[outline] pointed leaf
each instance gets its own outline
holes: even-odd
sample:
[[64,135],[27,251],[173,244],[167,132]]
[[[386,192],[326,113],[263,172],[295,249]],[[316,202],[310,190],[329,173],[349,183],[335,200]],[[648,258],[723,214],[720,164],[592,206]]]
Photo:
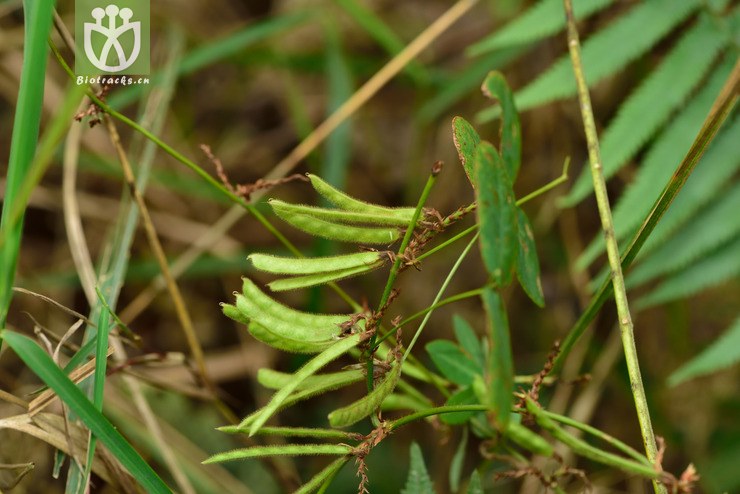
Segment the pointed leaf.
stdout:
[[481,374],[483,369],[472,360],[456,345],[448,340],[436,340],[426,344],[426,349],[435,365],[448,380],[460,385],[467,385],[471,384],[473,379],[476,374]]
[[517,207],[518,233],[518,251],[516,271],[521,286],[533,302],[540,307],[544,307],[545,303],[544,296],[540,280],[540,272],[539,261],[533,234],[530,223],[526,215],[522,209]]
[[476,469],[472,474],[468,485],[467,494],[484,494],[481,482],[480,475]]
[[462,348],[474,362],[482,369],[485,364],[485,360],[484,353],[479,336],[466,320],[457,314],[453,315],[453,327],[456,338]]
[[491,99],[498,101],[502,111],[503,120],[500,130],[500,154],[506,167],[511,182],[515,183],[521,161],[521,134],[519,118],[513,95],[503,75],[499,72],[490,72],[484,81],[481,88],[484,95]]
[[[445,406],[468,405],[475,405],[480,403],[472,387],[468,386],[457,391],[450,396],[445,403]],[[447,413],[439,415],[440,422],[450,425],[460,425],[465,423],[477,414],[482,412],[457,412],[455,413]]]
[[462,470],[464,466],[467,449],[469,433],[467,428],[463,428],[462,437],[460,442],[450,463],[449,481],[450,491],[453,492],[458,492],[460,485],[462,474]]
[[409,471],[405,487],[400,494],[435,494],[433,483],[428,473],[424,460],[421,449],[417,443],[413,442],[410,449],[410,464]]
[[[586,39],[582,46],[582,57],[586,80],[590,87],[622,69],[629,63],[645,53],[688,17],[702,2],[698,0],[684,0],[680,2],[673,0],[652,0],[638,3],[624,15]],[[519,112],[553,101],[576,95],[576,85],[569,56],[566,54],[538,78],[516,93],[516,101]],[[485,110],[476,115],[475,122],[482,123],[492,120],[498,113],[498,107]]]
[[458,155],[468,179],[475,190],[476,184],[475,179],[474,164],[477,148],[481,141],[480,137],[471,124],[461,117],[458,116],[453,118],[452,124],[453,132],[453,139]]
[[517,228],[516,207],[512,185],[502,160],[495,148],[489,142],[482,142],[477,149],[475,163],[475,181],[477,185],[476,193],[478,205],[477,214],[480,227],[480,239],[481,253],[485,265],[497,287],[504,287],[511,282],[517,251]]
[[740,318],[737,318],[731,327],[726,330],[724,334],[715,341],[698,355],[675,371],[668,379],[669,386],[675,386],[683,382],[696,377],[718,371],[740,362]]
[[499,294],[488,287],[481,296],[489,319],[491,353],[489,357],[488,370],[486,377],[487,394],[493,411],[495,415],[495,421],[499,431],[506,431],[508,424],[513,400],[512,396],[514,381],[513,362],[508,323],[505,307]]
[[[661,63],[639,86],[620,107],[616,117],[611,121],[601,137],[602,170],[606,179],[612,176],[635,155],[640,148],[667,120],[675,109],[679,107],[708,71],[720,50],[726,43],[725,35],[709,17],[701,16],[696,24],[685,34]],[[573,206],[592,193],[593,185],[589,168],[585,167],[563,204]],[[687,66],[693,67],[690,71],[685,70]]]
[[[495,50],[534,42],[563,30],[565,26],[565,17],[563,13],[562,0],[543,0],[536,3],[529,9],[501,28],[496,30],[493,34],[470,46],[465,52],[470,56],[475,56]],[[573,4],[576,19],[582,19],[598,11],[611,4],[614,0],[574,0]]]

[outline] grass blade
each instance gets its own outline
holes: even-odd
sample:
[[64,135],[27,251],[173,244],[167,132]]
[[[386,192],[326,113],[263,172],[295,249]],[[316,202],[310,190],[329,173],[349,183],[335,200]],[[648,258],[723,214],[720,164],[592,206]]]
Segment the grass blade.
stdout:
[[41,118],[48,48],[47,39],[51,28],[54,3],[47,1],[24,2],[25,21],[23,62],[8,162],[7,182],[0,226],[0,237],[7,240],[0,249],[0,328],[4,327],[12,295],[12,289],[22,234],[23,218],[13,224],[9,224],[13,205],[27,177],[36,148]]
[[0,336],[16,353],[33,372],[56,393],[83,422],[90,430],[112,453],[147,492],[169,494],[171,491],[152,468],[142,458],[101,412],[99,412],[83,393],[56,365],[46,353],[31,339],[23,335],[7,330],[0,332]]

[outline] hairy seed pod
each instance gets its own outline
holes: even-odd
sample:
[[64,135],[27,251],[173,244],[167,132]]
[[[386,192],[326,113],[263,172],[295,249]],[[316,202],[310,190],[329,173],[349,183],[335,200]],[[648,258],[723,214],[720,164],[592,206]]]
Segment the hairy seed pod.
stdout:
[[[317,372],[322,368],[342,355],[358,345],[368,337],[365,333],[356,333],[339,340],[322,352],[314,357],[303,365],[299,370],[295,372],[293,381],[292,381],[275,393],[269,403],[262,409],[258,415],[251,419],[250,430],[250,436],[254,435],[277,411],[303,381]],[[247,418],[239,424],[240,429],[247,427]]]
[[223,314],[235,321],[245,325],[249,325],[249,319],[234,305],[223,303],[221,305]]
[[330,209],[304,205],[293,204],[274,199],[270,199],[269,204],[282,218],[281,214],[298,213],[336,223],[365,224],[370,224],[386,226],[396,226],[405,228],[409,226],[411,219],[403,215],[380,214],[376,211],[365,209],[361,211],[347,211],[339,209]]
[[290,353],[305,354],[313,354],[322,352],[337,341],[335,340],[327,340],[319,342],[300,340],[286,337],[275,332],[260,324],[253,320],[248,325],[248,329],[251,335],[256,339],[276,349]]
[[268,283],[268,287],[273,291],[284,291],[326,284],[327,283],[344,279],[366,273],[375,269],[383,265],[383,261],[379,259],[373,264],[334,271],[287,278],[278,280]]
[[349,405],[338,409],[330,413],[328,417],[332,427],[347,427],[359,421],[368,416],[380,407],[383,401],[394,389],[398,380],[400,373],[401,365],[397,362],[381,383],[377,385],[373,391]]
[[[360,381],[364,379],[364,374],[362,369],[348,370],[314,375],[306,379],[295,391],[300,391],[319,386],[325,389],[336,389],[343,386]],[[292,381],[293,377],[293,373],[284,373],[268,368],[262,368],[258,370],[257,381],[264,387],[270,389],[280,389]]]
[[305,214],[293,211],[275,208],[275,213],[282,219],[294,227],[312,235],[332,240],[362,244],[391,244],[399,238],[401,232],[396,228],[365,227],[334,223]]
[[365,266],[371,266],[387,257],[385,253],[372,251],[333,256],[308,258],[282,257],[259,253],[251,254],[248,258],[256,269],[270,273],[292,275],[303,275],[324,273]]
[[342,329],[337,325],[325,325],[320,328],[309,326],[305,326],[297,321],[288,321],[284,320],[264,311],[249,298],[242,295],[237,295],[236,300],[236,306],[241,313],[250,320],[259,324],[278,336],[300,341],[315,342],[331,342],[342,333]]
[[415,208],[391,208],[368,203],[354,198],[335,188],[316,175],[311,174],[307,174],[315,190],[326,199],[336,206],[347,211],[363,212],[371,214],[392,216],[406,220],[406,224],[410,223],[415,212]]
[[[278,319],[305,327],[315,328],[321,330],[325,330],[332,327],[332,331],[339,325],[348,321],[354,316],[351,314],[315,314],[295,310],[280,303],[268,296],[253,283],[250,279],[245,277],[243,280],[243,295],[264,312]],[[360,321],[361,326],[365,321]]]

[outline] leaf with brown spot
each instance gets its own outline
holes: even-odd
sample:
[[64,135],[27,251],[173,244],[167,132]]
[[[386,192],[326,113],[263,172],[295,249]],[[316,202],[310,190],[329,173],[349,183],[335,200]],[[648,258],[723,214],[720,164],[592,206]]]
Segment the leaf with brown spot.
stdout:
[[480,137],[471,124],[462,117],[457,116],[452,119],[453,136],[453,140],[465,172],[474,190],[476,187],[474,176],[474,161],[477,148],[481,141]]

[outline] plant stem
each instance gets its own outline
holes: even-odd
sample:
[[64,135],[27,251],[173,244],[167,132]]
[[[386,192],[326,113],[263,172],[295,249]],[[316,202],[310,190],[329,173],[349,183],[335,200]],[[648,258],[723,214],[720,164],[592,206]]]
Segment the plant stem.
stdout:
[[[613,221],[602,166],[598,137],[594,120],[589,92],[582,66],[579,40],[571,0],[563,0],[567,23],[568,45],[577,85],[581,112],[587,141],[590,166],[602,227],[604,232],[609,263],[612,273],[612,282],[627,366],[642,436],[647,456],[651,464],[656,465],[658,460],[658,453],[646,396],[642,381],[634,335],[634,330],[627,297],[622,270],[619,249],[614,232]],[[656,480],[652,482],[656,493],[665,493],[667,489]]]
[[[397,255],[391,268],[390,273],[378,306],[378,312],[382,311],[390,296],[394,284],[399,273],[404,254],[413,236],[415,227],[418,221],[425,203],[441,169],[441,161],[432,166],[432,170],[419,199],[411,221],[405,233]],[[367,385],[368,391],[372,391],[373,387],[373,373],[374,367],[373,354],[375,350],[377,336],[374,332],[369,341],[368,347],[371,351],[367,363]]]

